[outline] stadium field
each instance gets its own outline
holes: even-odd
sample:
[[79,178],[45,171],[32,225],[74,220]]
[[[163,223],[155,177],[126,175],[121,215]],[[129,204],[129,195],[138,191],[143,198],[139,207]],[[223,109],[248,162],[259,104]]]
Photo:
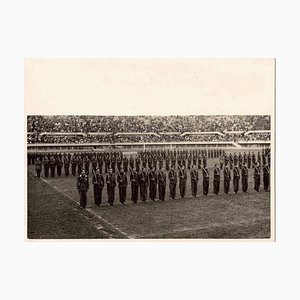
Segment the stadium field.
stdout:
[[27,223],[27,238],[32,239],[83,239],[131,238],[135,239],[160,238],[168,239],[185,238],[226,239],[270,239],[270,192],[263,191],[262,186],[258,193],[253,188],[253,169],[249,169],[249,186],[247,194],[241,191],[241,183],[239,193],[233,194],[232,181],[229,195],[224,194],[222,176],[221,180],[220,193],[217,197],[212,191],[212,166],[218,159],[208,159],[211,177],[208,197],[202,194],[202,175],[199,171],[198,196],[192,198],[188,171],[187,193],[184,199],[179,198],[178,186],[175,200],[169,199],[169,190],[167,185],[165,202],[158,200],[154,202],[148,198],[146,203],[139,201],[136,205],[131,202],[131,190],[128,184],[126,206],[120,205],[118,197],[118,188],[115,189],[115,206],[109,207],[107,203],[107,191],[105,186],[102,196],[102,204],[99,208],[93,204],[93,190],[90,173],[90,188],[88,192],[88,202],[86,210],[79,207],[79,197],[76,187],[76,177],[63,175],[59,178],[57,177],[45,179],[42,175],[41,179],[35,178],[35,171],[33,166],[28,166],[28,175],[27,208],[28,214]]

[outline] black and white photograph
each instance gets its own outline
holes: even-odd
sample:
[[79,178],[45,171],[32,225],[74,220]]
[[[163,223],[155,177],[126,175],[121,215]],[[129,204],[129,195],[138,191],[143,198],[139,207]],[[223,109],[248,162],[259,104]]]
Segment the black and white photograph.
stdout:
[[[75,115],[67,114],[26,114],[27,162],[27,239],[35,239],[207,239],[211,240],[242,239],[274,240],[274,221],[273,217],[274,201],[272,197],[273,142],[272,126],[273,118],[271,105],[270,114],[195,114],[172,114],[93,115],[91,109],[88,114]],[[78,70],[89,77],[78,83],[78,78],[72,79],[73,84],[94,85],[94,93],[99,93],[98,89],[106,89],[107,96],[120,83],[132,92],[137,92],[141,103],[160,85],[165,90],[170,80],[190,91],[190,97],[212,97],[227,93],[227,97],[263,97],[267,90],[272,95],[272,78],[275,65],[275,60],[204,60],[197,61],[148,61],[132,60],[127,65],[122,61],[82,61],[46,60],[46,64],[63,65],[68,68],[82,64]],[[184,112],[185,101],[170,100],[170,112],[175,104]],[[28,61],[30,67],[43,65],[44,61]],[[82,101],[92,93],[93,89],[87,92],[83,90]],[[211,107],[210,103],[203,102],[203,106]],[[175,77],[168,69],[169,65],[172,72],[176,70]],[[42,79],[52,84],[47,76]],[[220,79],[224,87],[216,84]],[[163,83],[161,77],[169,77]],[[125,97],[117,91],[116,96]],[[66,75],[63,71],[62,84]],[[260,73],[265,67],[265,74]],[[211,109],[218,111],[218,106]],[[101,105],[110,100],[105,99]],[[174,98],[177,92],[175,87]]]

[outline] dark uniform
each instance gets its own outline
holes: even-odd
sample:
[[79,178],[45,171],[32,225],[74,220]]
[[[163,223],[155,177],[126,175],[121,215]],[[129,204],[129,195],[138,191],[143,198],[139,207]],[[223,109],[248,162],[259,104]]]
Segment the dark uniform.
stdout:
[[191,190],[192,196],[196,197],[197,195],[197,186],[199,178],[198,172],[196,168],[193,168],[190,173],[191,181]]
[[125,172],[119,172],[117,176],[117,180],[119,185],[119,201],[123,204],[125,203],[126,199],[126,191],[128,182],[127,181],[127,176]]
[[171,169],[169,172],[169,183],[170,197],[173,199],[175,199],[176,195],[177,176],[177,175],[174,169]]
[[69,169],[70,161],[68,157],[66,156],[64,156],[64,165],[65,175],[68,176],[69,174]]
[[230,186],[230,184],[231,176],[230,171],[227,165],[226,165],[224,169],[224,191],[227,195],[228,194]]
[[214,171],[214,175],[213,186],[214,194],[218,195],[219,194],[220,186],[220,168],[219,168],[216,166],[215,165]]
[[54,177],[55,175],[56,161],[54,157],[52,156],[51,155],[50,162],[50,167],[51,177]]
[[148,179],[148,175],[146,171],[144,170],[142,170],[139,175],[140,194],[140,197],[142,201],[146,201],[147,197],[147,193]]
[[184,198],[186,190],[186,186],[187,174],[185,170],[186,169],[180,169],[179,172],[179,185],[180,195],[183,199]]
[[106,180],[108,196],[108,202],[110,206],[112,206],[114,202],[115,194],[116,179],[115,174],[111,173],[110,173],[106,175]]
[[60,177],[62,173],[61,171],[62,171],[63,162],[62,161],[60,157],[58,157],[57,160],[57,175]]
[[80,155],[77,159],[78,174],[80,174],[82,170],[83,166],[83,161]]
[[35,162],[35,169],[37,174],[37,178],[40,178],[40,176],[42,168],[42,163],[38,158]]
[[100,174],[94,174],[93,179],[92,177],[92,182],[94,186],[94,201],[95,205],[100,206],[100,205],[102,201],[102,193],[104,185],[104,179],[102,175],[102,174],[98,173]]
[[268,165],[266,163],[263,168],[263,176],[264,190],[267,191],[268,191],[270,182],[270,170]]
[[87,203],[87,192],[89,188],[89,183],[88,176],[85,174],[80,174],[77,179],[77,187],[80,197],[80,206],[83,208],[85,208]]
[[149,173],[149,195],[150,199],[154,201],[156,197],[157,189],[157,175],[155,171],[153,170],[152,169]]
[[257,164],[254,168],[254,189],[257,191],[259,191],[260,183],[260,168]]
[[77,159],[77,158],[74,154],[71,161],[71,171],[73,176],[77,175],[76,174]]
[[43,165],[44,163],[44,175],[47,179],[49,176],[49,171],[50,163],[48,158],[47,157],[46,155],[44,158]]
[[158,187],[159,195],[159,199],[163,201],[165,200],[166,186],[166,173],[165,175],[164,171],[159,171],[158,176]]
[[203,172],[203,194],[207,196],[209,188],[209,172],[206,166],[202,168]]
[[138,197],[139,178],[138,173],[136,171],[132,171],[130,175],[131,187],[131,199],[133,203],[137,203]]
[[128,171],[128,158],[125,156],[123,161],[124,171],[126,174]]
[[239,170],[237,165],[235,165],[233,172],[233,188],[235,193],[237,193],[239,188],[239,183],[240,175]]
[[242,188],[243,192],[247,192],[248,186],[248,169],[246,164],[245,164],[242,169],[241,173],[242,177]]

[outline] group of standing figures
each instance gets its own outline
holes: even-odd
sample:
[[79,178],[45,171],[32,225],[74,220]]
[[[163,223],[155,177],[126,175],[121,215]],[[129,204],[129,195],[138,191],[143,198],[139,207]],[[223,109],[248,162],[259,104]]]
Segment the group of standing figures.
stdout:
[[80,205],[86,208],[87,198],[87,192],[89,188],[89,181],[90,163],[92,167],[92,180],[95,205],[99,206],[102,202],[102,192],[106,184],[109,205],[113,205],[115,198],[115,189],[118,184],[120,202],[124,205],[126,200],[127,186],[131,184],[131,199],[133,203],[137,203],[139,197],[141,201],[146,201],[148,194],[150,199],[154,201],[157,199],[165,201],[167,184],[168,182],[170,198],[175,199],[177,190],[179,186],[179,196],[183,199],[186,195],[186,188],[189,176],[191,187],[191,194],[196,198],[198,191],[198,184],[202,173],[203,194],[208,195],[210,183],[210,172],[207,166],[207,158],[218,158],[219,162],[214,165],[212,174],[213,194],[219,195],[221,178],[223,178],[224,193],[228,194],[230,190],[230,182],[233,181],[233,191],[237,194],[241,180],[242,192],[247,192],[248,186],[249,170],[253,168],[254,189],[259,192],[261,177],[261,166],[263,173],[263,189],[268,192],[270,181],[270,150],[266,148],[256,154],[242,153],[227,154],[224,150],[217,149],[210,152],[206,150],[159,150],[140,152],[134,159],[131,155],[129,159],[120,152],[87,153],[64,154],[60,153],[43,154],[35,155],[34,161],[38,179],[44,166],[44,177],[50,176],[54,177],[56,168],[57,175],[61,177],[61,171],[64,167],[65,175],[69,175],[70,164],[72,176],[78,175],[76,184],[80,197]]

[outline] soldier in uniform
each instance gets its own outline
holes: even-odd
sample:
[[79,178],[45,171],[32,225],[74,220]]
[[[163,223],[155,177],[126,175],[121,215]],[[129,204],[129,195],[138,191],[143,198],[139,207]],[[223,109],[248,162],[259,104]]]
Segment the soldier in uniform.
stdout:
[[35,162],[35,169],[37,174],[37,178],[40,178],[40,176],[42,168],[42,163],[39,157],[38,156]]
[[251,159],[251,157],[250,150],[247,156],[247,166],[249,170],[251,167],[251,162],[252,164]]
[[190,173],[191,183],[191,188],[192,196],[196,197],[197,195],[197,185],[199,180],[198,169],[197,171],[195,164],[194,166],[193,164],[192,169]]
[[181,198],[184,198],[186,190],[186,186],[187,174],[185,170],[185,166],[184,168],[183,164],[179,171],[179,186],[180,194]]
[[[97,159],[96,155],[93,155],[91,161],[92,165],[92,169],[94,173],[97,169]],[[100,173],[100,170],[99,171]]]
[[138,197],[139,178],[139,177],[137,173],[135,168],[133,168],[131,174],[130,173],[131,189],[131,199],[133,203],[137,203]]
[[254,188],[257,192],[259,191],[260,183],[260,167],[258,162],[257,162],[254,168]]
[[76,174],[77,158],[75,154],[74,154],[71,160],[71,171],[73,176],[77,175]]
[[88,176],[89,173],[89,169],[90,163],[89,156],[87,153],[84,158],[84,165],[85,171]]
[[61,158],[59,157],[57,157],[57,163],[56,161],[57,165],[57,173],[58,177],[60,177],[62,173],[62,169],[63,163]]
[[144,167],[142,167],[142,169],[139,175],[140,194],[140,197],[142,201],[146,201],[147,197],[147,193],[148,179],[148,175]]
[[133,170],[134,166],[134,160],[131,154],[129,161],[130,169]]
[[78,170],[78,174],[80,174],[82,169],[83,169],[83,161],[81,156],[80,154],[77,158],[77,164]]
[[110,206],[113,206],[115,195],[116,178],[114,173],[113,172],[112,168],[109,168],[108,170],[108,174],[106,174],[106,180],[108,196],[108,202]]
[[94,201],[95,205],[100,206],[100,205],[102,201],[102,192],[104,185],[104,179],[101,173],[100,172],[99,168],[97,168],[95,173],[94,174],[92,178],[92,182],[94,187]]
[[165,200],[166,186],[166,175],[163,168],[162,167],[158,174],[158,182],[159,198],[162,202],[163,201]]
[[270,182],[270,171],[268,163],[266,162],[263,168],[263,176],[264,190],[267,191],[268,191]]
[[50,164],[49,160],[47,156],[45,156],[44,159],[43,163],[44,165],[44,175],[47,179],[49,176],[49,170]]
[[51,177],[54,177],[55,175],[56,161],[53,155],[52,155],[50,159],[50,169]]
[[219,157],[220,163],[220,169],[222,170],[223,169],[224,161],[224,157],[221,153],[220,159]]
[[171,170],[170,170],[168,175],[169,179],[169,183],[170,197],[173,199],[175,199],[176,195],[177,176],[176,171],[175,171],[173,166],[171,166]]
[[68,176],[69,174],[69,169],[70,161],[67,155],[65,155],[63,159],[64,165],[65,175]]
[[203,172],[203,193],[206,197],[207,196],[209,188],[209,172],[207,168],[207,166],[204,166],[202,170]]
[[87,203],[87,192],[89,188],[89,182],[88,177],[85,173],[85,171],[83,168],[77,179],[77,189],[79,193],[80,197],[80,206],[83,208],[85,208]]
[[242,179],[242,188],[243,192],[247,192],[248,186],[248,170],[247,166],[248,164],[249,163],[245,162],[243,167],[241,171]]
[[128,169],[128,158],[125,156],[123,160],[124,171],[127,175]]
[[149,196],[151,200],[155,201],[157,189],[157,175],[155,171],[155,170],[154,166],[149,173]]
[[230,182],[231,178],[230,169],[229,171],[228,165],[225,165],[224,172],[224,191],[227,195],[228,194],[230,186]]
[[235,193],[237,193],[239,188],[239,184],[240,174],[239,169],[237,164],[235,164],[233,172],[233,188]]
[[218,195],[219,194],[220,186],[220,169],[218,164],[215,164],[214,171],[214,175],[213,186],[214,194]]
[[128,182],[127,181],[127,177],[126,173],[125,173],[123,168],[121,168],[117,176],[117,180],[119,185],[119,200],[121,203],[121,204],[125,205],[126,197],[126,191]]

